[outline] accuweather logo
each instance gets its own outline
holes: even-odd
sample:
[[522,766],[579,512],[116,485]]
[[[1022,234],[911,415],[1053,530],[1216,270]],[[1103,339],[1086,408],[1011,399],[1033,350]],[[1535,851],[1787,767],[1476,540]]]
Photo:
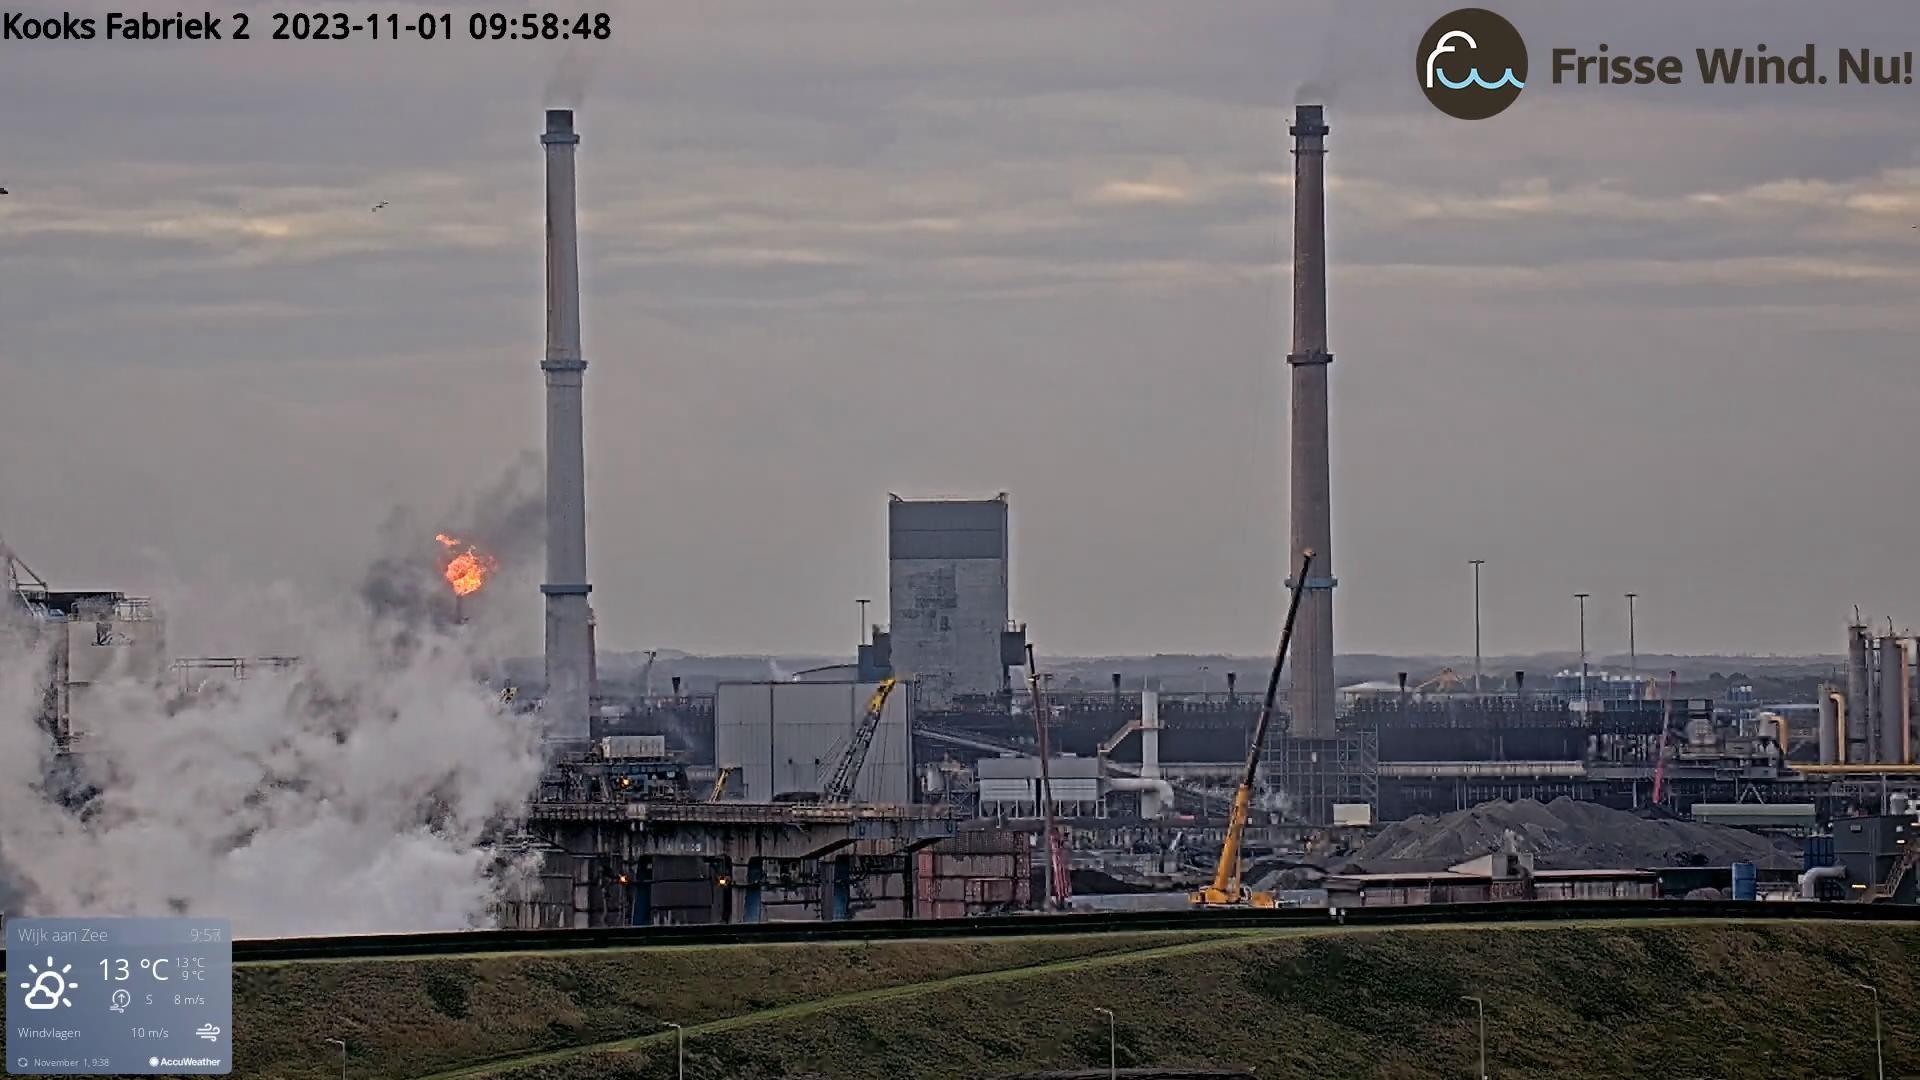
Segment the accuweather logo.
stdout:
[[1529,67],[1525,43],[1513,25],[1499,15],[1481,8],[1464,8],[1449,13],[1432,24],[1421,39],[1417,50],[1420,84],[1429,101],[1444,113],[1460,119],[1485,119],[1506,110],[1524,89]]

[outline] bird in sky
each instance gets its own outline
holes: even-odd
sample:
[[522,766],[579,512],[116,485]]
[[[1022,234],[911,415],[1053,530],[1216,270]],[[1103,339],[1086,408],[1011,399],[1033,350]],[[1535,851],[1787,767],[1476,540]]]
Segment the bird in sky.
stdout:
[[380,201],[371,208],[371,212],[377,212],[389,205],[389,203],[385,201]]

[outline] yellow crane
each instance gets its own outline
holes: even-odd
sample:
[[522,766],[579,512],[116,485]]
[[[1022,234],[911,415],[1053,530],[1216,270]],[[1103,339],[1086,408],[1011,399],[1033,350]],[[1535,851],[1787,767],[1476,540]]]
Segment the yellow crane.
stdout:
[[1242,883],[1239,863],[1241,846],[1250,815],[1250,806],[1260,759],[1275,703],[1279,682],[1294,629],[1298,609],[1314,554],[1311,549],[1305,549],[1293,588],[1279,644],[1260,713],[1246,759],[1242,778],[1236,793],[1212,884],[1190,893],[1190,901],[1194,906],[1272,908],[1278,903],[1271,894],[1251,891]]
[[888,676],[880,681],[873,693],[844,753],[825,787],[822,801],[829,804],[845,804],[851,801],[857,779],[882,718],[886,701],[896,686],[896,677]]

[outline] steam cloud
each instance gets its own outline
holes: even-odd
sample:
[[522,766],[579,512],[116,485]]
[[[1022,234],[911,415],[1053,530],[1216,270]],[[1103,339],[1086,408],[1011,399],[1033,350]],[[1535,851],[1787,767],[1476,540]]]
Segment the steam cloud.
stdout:
[[66,760],[78,785],[94,792],[82,809],[46,779],[55,765],[52,740],[39,721],[46,669],[44,652],[0,636],[0,902],[7,912],[50,915],[186,913],[230,917],[238,935],[456,929],[482,924],[502,878],[483,839],[518,812],[542,768],[536,740],[523,719],[508,715],[473,677],[464,642],[441,633],[418,633],[403,654],[390,650],[388,632],[355,612],[310,613],[299,667],[183,695],[136,679],[112,679],[86,699],[84,752]]
[[[0,595],[0,913],[47,915],[191,914],[231,918],[239,936],[467,928],[490,922],[489,907],[524,867],[500,863],[487,841],[510,829],[539,781],[542,763],[534,724],[505,710],[485,683],[486,657],[504,655],[512,613],[528,607],[543,545],[544,510],[537,461],[530,454],[440,521],[397,510],[382,529],[383,557],[372,564],[359,595],[330,606],[271,590],[224,623],[249,642],[273,639],[301,658],[290,670],[179,687],[122,672],[97,681],[72,707],[80,752],[61,758],[42,720],[50,678],[47,644]],[[469,601],[469,615],[493,598],[496,618],[453,626],[450,589],[439,573],[439,530],[458,534],[499,559],[499,575]]]

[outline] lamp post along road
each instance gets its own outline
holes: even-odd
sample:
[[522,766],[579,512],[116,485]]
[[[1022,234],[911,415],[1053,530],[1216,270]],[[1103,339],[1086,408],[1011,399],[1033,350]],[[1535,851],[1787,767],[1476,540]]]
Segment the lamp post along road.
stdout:
[[1590,708],[1588,696],[1588,664],[1585,631],[1585,601],[1591,594],[1584,592],[1574,594],[1579,603],[1580,700],[1583,715],[1587,714]]
[[1876,1080],[1885,1080],[1883,1045],[1881,1031],[1881,1017],[1880,1002],[1877,987],[1864,983],[1859,983],[1860,988],[1868,990],[1873,998],[1875,1053],[1876,1051]]
[[1476,698],[1481,692],[1482,659],[1481,636],[1480,569],[1486,560],[1482,559],[1470,559],[1474,572],[1474,691]]
[[1479,1057],[1478,1076],[1479,1080],[1490,1080],[1487,1070],[1486,1051],[1486,1032],[1484,1000],[1477,996],[1463,996],[1461,1000],[1473,1002],[1476,1006],[1478,1014],[1479,1040]]
[[679,1080],[685,1080],[684,1053],[684,1030],[681,1024],[670,1022],[663,1022],[665,1026],[673,1029],[676,1034],[676,1074]]
[[1637,646],[1635,634],[1635,601],[1638,594],[1633,592],[1624,593],[1629,609],[1629,638],[1630,674],[1637,679]]

